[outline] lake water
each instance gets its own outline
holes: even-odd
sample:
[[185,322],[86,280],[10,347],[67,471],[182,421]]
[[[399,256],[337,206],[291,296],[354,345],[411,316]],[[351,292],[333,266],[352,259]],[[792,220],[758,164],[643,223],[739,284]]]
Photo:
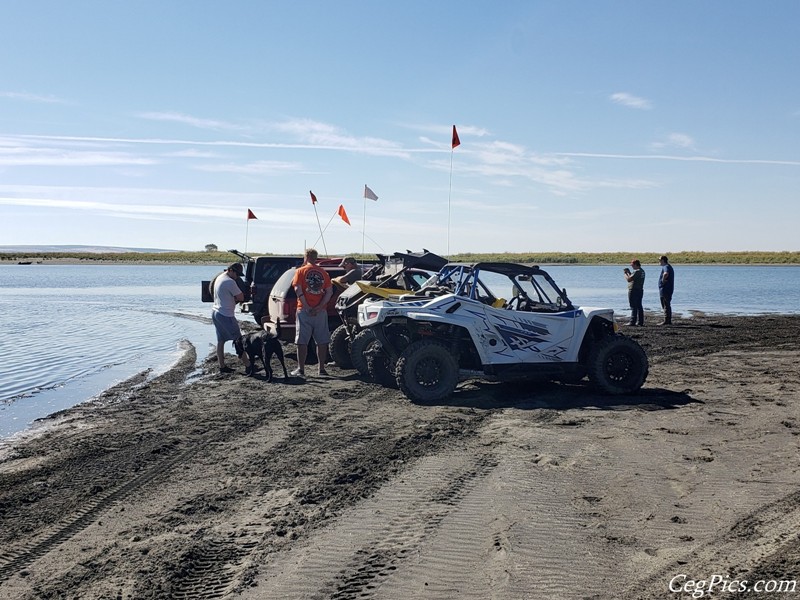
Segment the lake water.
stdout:
[[[152,368],[154,375],[168,369],[184,351],[187,341],[196,347],[199,361],[213,351],[215,336],[210,320],[210,304],[200,302],[200,280],[209,279],[220,269],[206,266],[76,265],[1,265],[0,274],[0,439],[23,430],[35,419],[80,403],[141,371]],[[676,314],[688,315],[693,311],[729,314],[800,313],[800,267],[702,266],[677,266],[673,306]],[[622,266],[558,266],[545,267],[576,305],[612,307],[626,318],[629,312]],[[656,284],[659,267],[645,266],[647,277],[644,304],[648,310],[660,310]]]

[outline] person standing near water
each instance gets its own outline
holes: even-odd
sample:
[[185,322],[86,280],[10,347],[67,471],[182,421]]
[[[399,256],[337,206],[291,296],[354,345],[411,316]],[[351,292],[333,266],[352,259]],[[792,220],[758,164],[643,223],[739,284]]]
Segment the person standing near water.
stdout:
[[664,312],[664,320],[658,325],[672,325],[672,313],[671,302],[674,289],[674,272],[673,268],[669,263],[667,255],[660,256],[661,273],[658,281],[659,295],[662,308]]
[[[225,341],[232,341],[241,336],[240,328],[235,316],[235,310],[236,304],[244,300],[244,295],[238,283],[243,273],[243,266],[239,263],[233,263],[222,273],[216,277],[212,284],[214,301],[212,308],[212,321],[215,327],[217,339],[216,352],[220,373],[229,373],[234,370],[225,365],[224,348]],[[249,358],[245,352],[238,356],[247,370],[250,365]]]
[[632,272],[627,266],[624,270],[624,274],[628,285],[628,295],[629,303],[632,312],[629,326],[644,326],[643,298],[645,273],[638,258],[631,261]]
[[325,367],[330,337],[327,308],[333,290],[331,280],[327,272],[317,265],[319,253],[313,247],[305,250],[305,263],[296,270],[292,282],[297,298],[295,343],[297,347],[298,368],[291,372],[292,377],[304,377],[309,342],[312,337],[316,341],[319,370],[319,375],[324,376],[328,374]]

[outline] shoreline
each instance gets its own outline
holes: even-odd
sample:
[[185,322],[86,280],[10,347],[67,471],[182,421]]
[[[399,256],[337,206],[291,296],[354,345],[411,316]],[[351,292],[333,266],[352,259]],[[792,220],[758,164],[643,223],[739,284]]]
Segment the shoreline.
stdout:
[[[143,378],[152,379],[172,370],[182,363],[187,355],[191,354],[194,358],[196,376],[201,377],[204,366],[214,365],[215,359],[211,350],[205,357],[199,356],[197,348],[188,340],[184,340],[186,344],[183,350],[171,363],[152,366],[132,374],[121,381],[117,381],[102,389],[69,406],[35,418],[23,429],[4,436],[0,435],[0,462],[4,456],[4,449],[29,433],[36,435],[47,432],[39,430],[47,426],[49,421],[77,407],[91,406],[114,390],[132,386]],[[676,327],[712,320],[724,322],[729,319],[749,319],[800,318],[800,313],[764,313],[758,314],[716,313],[692,309],[674,313]],[[617,319],[620,333],[637,338],[640,330],[633,330],[625,324],[628,318],[618,314]],[[254,330],[254,326],[249,318],[239,318],[240,326],[245,333]],[[661,313],[653,311],[645,311],[648,323],[656,322],[662,317]],[[287,343],[284,351],[291,351],[293,344]],[[655,325],[648,325],[645,329],[658,327]],[[8,404],[12,404],[17,400],[13,400]]]

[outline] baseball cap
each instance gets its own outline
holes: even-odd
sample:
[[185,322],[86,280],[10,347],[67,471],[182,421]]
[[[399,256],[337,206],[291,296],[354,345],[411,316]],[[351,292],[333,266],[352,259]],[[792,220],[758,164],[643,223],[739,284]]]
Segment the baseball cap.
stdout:
[[350,263],[357,264],[355,259],[351,256],[348,256],[344,258],[340,264],[340,267],[344,267],[347,263]]

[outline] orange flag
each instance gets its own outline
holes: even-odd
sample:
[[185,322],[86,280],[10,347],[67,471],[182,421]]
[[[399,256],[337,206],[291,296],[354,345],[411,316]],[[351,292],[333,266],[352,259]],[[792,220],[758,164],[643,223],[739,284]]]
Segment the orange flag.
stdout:
[[461,144],[460,143],[459,137],[455,125],[453,125],[452,134],[452,149],[454,149]]
[[343,221],[349,225],[351,225],[351,224],[348,217],[344,207],[340,203],[340,205],[338,209],[338,214],[342,219]]
[[257,219],[256,215],[251,211],[253,210],[248,209],[247,220],[253,219]]
[[311,191],[310,190],[310,195],[312,203],[312,204],[316,204],[317,203],[317,199],[313,192]]

